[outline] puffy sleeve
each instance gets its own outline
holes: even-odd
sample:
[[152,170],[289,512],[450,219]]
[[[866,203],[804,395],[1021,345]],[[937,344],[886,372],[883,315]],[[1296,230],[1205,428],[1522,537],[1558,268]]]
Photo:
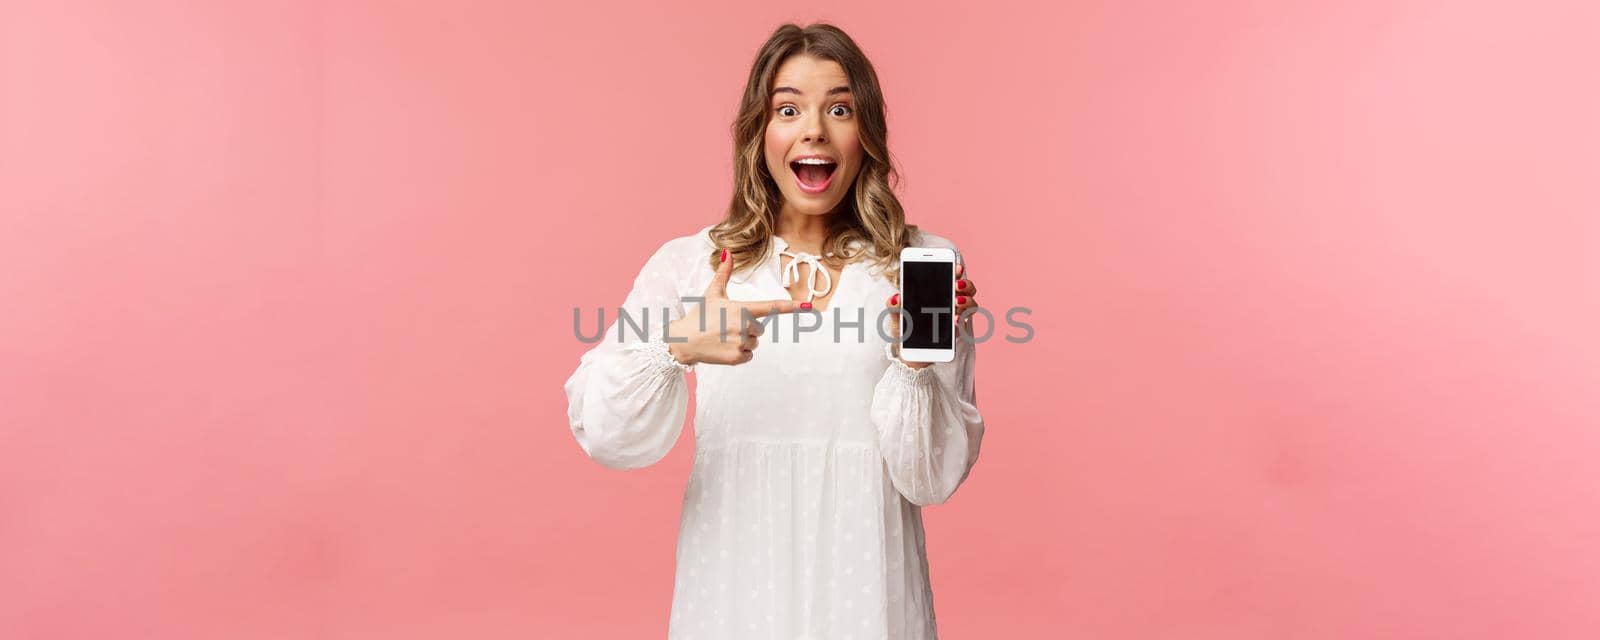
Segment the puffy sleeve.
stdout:
[[977,406],[974,376],[976,349],[969,339],[957,336],[953,361],[938,363],[919,369],[908,366],[886,349],[890,363],[874,389],[870,414],[877,431],[877,442],[895,488],[909,501],[920,506],[941,504],[947,501],[968,476],[978,457],[985,426]]
[[641,269],[625,301],[595,345],[581,356],[576,370],[565,383],[570,431],[586,454],[605,467],[622,470],[636,469],[657,463],[674,446],[682,431],[688,400],[687,374],[694,366],[680,364],[669,354],[663,335],[666,324],[685,315],[678,288],[679,279],[692,258],[671,241],[656,252]]

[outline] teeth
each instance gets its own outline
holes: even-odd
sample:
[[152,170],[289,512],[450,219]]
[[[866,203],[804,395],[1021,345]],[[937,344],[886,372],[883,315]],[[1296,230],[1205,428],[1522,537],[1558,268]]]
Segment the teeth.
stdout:
[[794,161],[799,164],[814,165],[819,165],[834,164],[833,161],[817,158],[805,158]]

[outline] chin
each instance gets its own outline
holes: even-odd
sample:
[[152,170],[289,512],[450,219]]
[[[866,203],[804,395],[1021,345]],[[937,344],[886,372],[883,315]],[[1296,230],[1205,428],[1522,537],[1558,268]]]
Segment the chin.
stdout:
[[792,210],[803,215],[813,215],[817,216],[826,215],[832,212],[838,208],[839,202],[835,202],[828,204],[813,201],[801,200],[790,200],[789,205]]

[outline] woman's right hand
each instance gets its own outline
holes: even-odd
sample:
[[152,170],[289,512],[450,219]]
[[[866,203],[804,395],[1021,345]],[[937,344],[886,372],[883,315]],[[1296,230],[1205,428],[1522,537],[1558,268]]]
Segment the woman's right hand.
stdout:
[[746,312],[753,319],[776,313],[791,313],[798,310],[798,303],[790,298],[761,301],[733,301],[728,299],[726,289],[732,269],[732,260],[724,248],[719,267],[705,292],[703,303],[684,302],[688,310],[685,316],[667,326],[667,334],[675,340],[668,343],[668,350],[678,362],[686,365],[700,363],[735,365],[749,362],[764,330],[764,322],[744,321]]

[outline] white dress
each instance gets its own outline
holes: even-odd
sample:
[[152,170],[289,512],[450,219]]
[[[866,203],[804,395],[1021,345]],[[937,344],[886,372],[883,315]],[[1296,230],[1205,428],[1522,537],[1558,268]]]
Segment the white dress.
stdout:
[[[978,456],[985,425],[976,406],[973,345],[957,338],[955,360],[916,370],[886,357],[887,338],[872,325],[895,288],[876,267],[859,261],[844,266],[824,313],[775,314],[750,362],[742,365],[680,365],[664,349],[662,309],[675,321],[696,304],[681,297],[702,295],[714,273],[707,260],[714,250],[707,226],[697,234],[669,240],[646,261],[622,307],[633,318],[619,343],[615,309],[608,309],[604,338],[583,356],[566,384],[571,432],[586,454],[607,468],[634,469],[656,463],[674,446],[682,430],[688,398],[687,372],[698,374],[694,459],[683,502],[676,551],[676,575],[668,635],[671,640],[923,640],[937,637],[920,507],[945,502],[967,477]],[[727,290],[732,301],[789,298],[781,276],[787,242],[778,237],[766,262],[732,275]],[[914,245],[955,248],[947,240],[924,232]],[[591,314],[584,332],[596,327]]]

